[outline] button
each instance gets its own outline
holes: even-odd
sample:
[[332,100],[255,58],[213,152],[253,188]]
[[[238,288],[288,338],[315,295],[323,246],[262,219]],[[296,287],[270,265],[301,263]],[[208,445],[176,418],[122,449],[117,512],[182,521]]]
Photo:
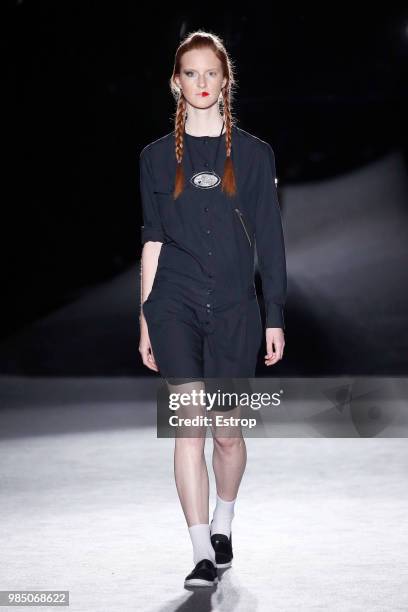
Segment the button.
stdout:
[[208,212],[209,210],[208,206],[207,208],[206,206],[204,209],[205,212]]
[[208,309],[206,310],[207,314],[210,314],[211,313],[210,309]]
[[209,230],[208,228],[206,231],[207,234],[210,234],[211,232],[210,228]]
[[206,307],[209,308],[211,307],[211,304],[206,304]]
[[208,255],[211,256],[212,254],[211,250],[210,252],[209,250]]

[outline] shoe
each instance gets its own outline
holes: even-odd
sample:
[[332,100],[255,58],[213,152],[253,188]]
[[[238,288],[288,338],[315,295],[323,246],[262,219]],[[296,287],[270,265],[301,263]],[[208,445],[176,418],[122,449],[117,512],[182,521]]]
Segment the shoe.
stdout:
[[232,531],[229,538],[224,534],[215,534],[211,535],[211,542],[215,551],[216,563],[216,568],[226,568],[231,567],[232,563],[233,556],[232,543]]
[[197,563],[195,567],[192,571],[185,579],[184,586],[198,586],[211,587],[218,583],[218,577],[217,568],[211,560],[207,559],[202,559]]

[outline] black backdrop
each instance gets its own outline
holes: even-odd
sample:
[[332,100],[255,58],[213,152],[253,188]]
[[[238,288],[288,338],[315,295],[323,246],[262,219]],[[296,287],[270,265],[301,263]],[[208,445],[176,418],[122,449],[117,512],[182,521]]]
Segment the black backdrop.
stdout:
[[[239,126],[269,142],[275,151],[280,189],[296,190],[359,171],[397,151],[405,166],[407,143],[406,109],[407,105],[408,11],[366,8],[359,13],[331,5],[323,9],[254,11],[207,10],[204,19],[202,5],[185,11],[155,7],[145,12],[134,2],[9,2],[1,32],[6,66],[3,77],[5,171],[2,204],[2,311],[0,335],[8,340],[23,327],[63,305],[73,302],[95,285],[135,267],[141,252],[138,159],[142,146],[171,131],[175,106],[168,85],[177,44],[185,34],[200,27],[221,35],[236,67],[237,85],[233,110]],[[394,294],[407,296],[407,286],[401,281],[388,288],[386,270],[380,280],[373,270],[372,285],[382,282],[390,301],[390,323],[394,337],[408,334],[405,318],[391,319]],[[292,317],[292,344],[307,342],[301,304],[288,303],[289,312],[297,311],[300,318]],[[407,369],[406,356],[397,354],[384,369],[401,373]],[[395,264],[403,269],[405,252],[395,251]],[[399,202],[392,210],[405,222],[406,211]],[[387,219],[389,202],[387,193],[379,202]],[[370,338],[370,308],[363,313]],[[350,243],[349,258],[355,257],[356,243]],[[382,172],[391,172],[386,164],[378,166]],[[312,199],[307,216],[315,214]],[[282,208],[291,203],[282,196]],[[363,225],[367,217],[355,219]]]

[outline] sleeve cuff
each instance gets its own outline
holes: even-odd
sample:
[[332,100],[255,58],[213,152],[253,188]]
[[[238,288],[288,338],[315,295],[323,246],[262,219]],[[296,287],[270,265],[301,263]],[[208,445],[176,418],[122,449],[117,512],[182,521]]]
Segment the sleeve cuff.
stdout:
[[143,226],[141,226],[141,243],[143,246],[146,242],[151,241],[156,242],[160,242],[165,243],[165,237],[161,229]]
[[283,308],[281,305],[274,303],[267,303],[266,306],[266,328],[273,327],[285,329],[285,325]]

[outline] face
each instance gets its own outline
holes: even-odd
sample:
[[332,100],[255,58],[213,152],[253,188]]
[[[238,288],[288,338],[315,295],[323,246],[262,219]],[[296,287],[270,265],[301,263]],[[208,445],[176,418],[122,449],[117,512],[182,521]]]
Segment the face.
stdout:
[[196,50],[190,50],[182,55],[181,62],[180,74],[175,76],[175,80],[177,84],[183,92],[185,98],[191,105],[200,108],[206,108],[217,102],[222,88],[227,84],[227,78],[223,76],[221,63],[211,48]]

